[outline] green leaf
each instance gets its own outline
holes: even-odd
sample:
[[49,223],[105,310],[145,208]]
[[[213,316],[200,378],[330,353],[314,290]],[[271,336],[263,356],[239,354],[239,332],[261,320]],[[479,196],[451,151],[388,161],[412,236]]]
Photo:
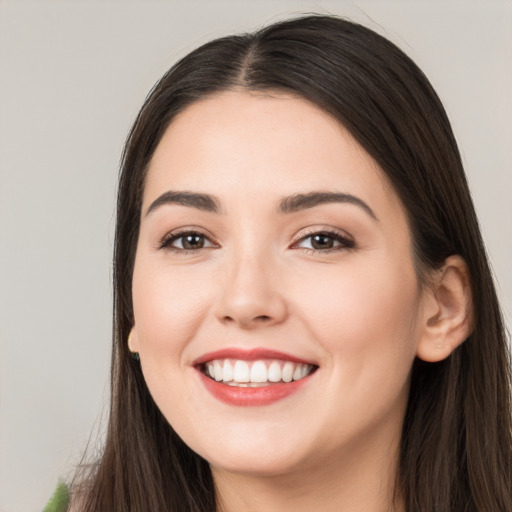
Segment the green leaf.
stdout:
[[67,486],[64,482],[60,481],[57,486],[52,496],[46,506],[43,510],[43,512],[65,512],[69,501],[69,490]]

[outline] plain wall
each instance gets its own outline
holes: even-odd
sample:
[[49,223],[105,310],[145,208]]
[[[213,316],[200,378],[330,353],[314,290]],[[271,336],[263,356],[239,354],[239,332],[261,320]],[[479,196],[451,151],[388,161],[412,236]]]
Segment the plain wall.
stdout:
[[460,145],[474,198],[508,319],[512,317],[512,148],[512,2],[508,1],[263,1],[107,1],[0,0],[0,455],[0,511],[7,512],[39,511],[51,494],[59,476],[67,476],[80,459],[93,426],[98,426],[108,395],[108,377],[111,331],[111,263],[116,179],[120,152],[129,127],[150,87],[177,58],[215,36],[252,29],[290,15],[307,12],[330,12],[350,17],[382,33],[403,48],[426,72],[445,104]]

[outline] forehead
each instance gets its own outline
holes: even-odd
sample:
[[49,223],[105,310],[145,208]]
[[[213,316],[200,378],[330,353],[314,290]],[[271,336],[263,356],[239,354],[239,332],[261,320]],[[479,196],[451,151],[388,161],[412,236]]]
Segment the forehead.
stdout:
[[335,118],[308,101],[291,95],[254,93],[229,91],[212,96],[190,105],[171,122],[160,142],[149,165],[144,196],[145,206],[166,190],[178,190],[205,191],[226,201],[240,199],[240,194],[267,200],[284,195],[319,190],[358,194],[366,201],[374,204],[378,209],[403,214],[401,204],[386,176],[376,163]]

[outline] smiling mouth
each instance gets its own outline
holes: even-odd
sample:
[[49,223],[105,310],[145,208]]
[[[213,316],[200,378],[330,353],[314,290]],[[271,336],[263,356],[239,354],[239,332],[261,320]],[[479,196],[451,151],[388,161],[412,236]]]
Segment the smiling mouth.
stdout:
[[214,359],[201,364],[199,368],[202,373],[211,380],[234,387],[264,387],[279,384],[288,383],[301,380],[312,374],[318,367],[311,364],[275,359],[267,359],[249,360],[226,358],[224,359]]

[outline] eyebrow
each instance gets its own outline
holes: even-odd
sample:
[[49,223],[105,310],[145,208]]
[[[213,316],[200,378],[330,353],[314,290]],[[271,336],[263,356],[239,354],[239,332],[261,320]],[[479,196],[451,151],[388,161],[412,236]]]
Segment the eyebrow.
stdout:
[[377,222],[378,218],[368,204],[361,199],[353,195],[345,193],[325,192],[319,192],[312,192],[305,194],[298,194],[286,197],[281,200],[279,204],[278,211],[285,214],[291,213],[315,207],[323,204],[334,203],[343,203],[355,205],[362,209]]
[[[336,203],[340,203],[351,204],[359,207],[363,210],[372,218],[378,222],[378,218],[368,204],[361,199],[353,195],[345,193],[327,192],[320,191],[303,194],[296,194],[282,198],[278,206],[278,213],[285,214],[293,213],[315,207],[323,204]],[[195,208],[204,211],[214,213],[221,213],[220,201],[214,196],[208,194],[185,191],[167,191],[150,204],[146,212],[146,216],[161,206],[169,204],[178,204],[183,206]]]
[[172,204],[177,204],[198,209],[203,211],[215,213],[220,213],[221,210],[219,201],[213,196],[207,194],[184,191],[168,191],[164,193],[151,203],[146,212],[146,216],[153,211],[163,205]]

